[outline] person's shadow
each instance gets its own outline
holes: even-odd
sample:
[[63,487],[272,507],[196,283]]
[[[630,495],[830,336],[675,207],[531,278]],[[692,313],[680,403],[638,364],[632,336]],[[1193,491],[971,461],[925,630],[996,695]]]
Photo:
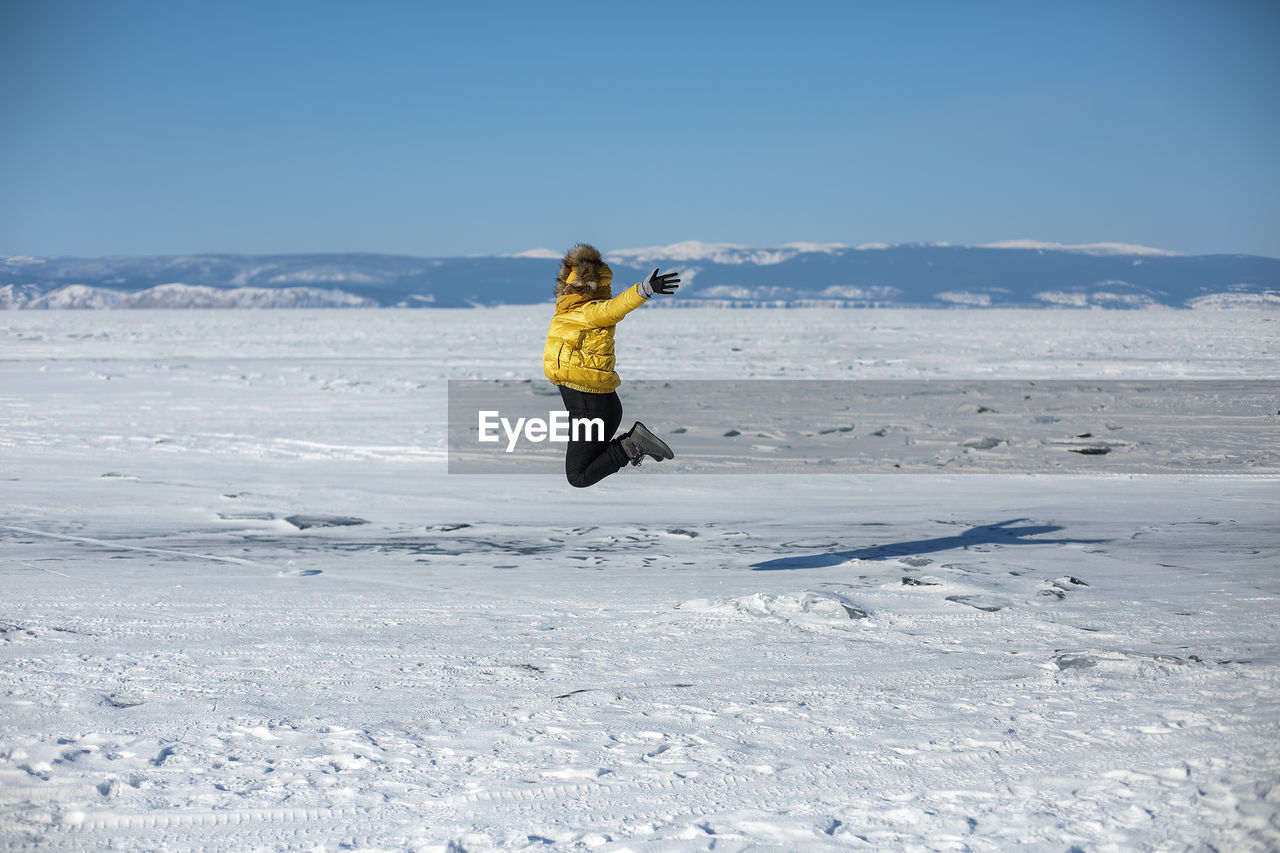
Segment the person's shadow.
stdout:
[[819,568],[838,565],[853,559],[879,560],[994,544],[1002,546],[1081,543],[1093,544],[1111,541],[1103,539],[1032,539],[1026,538],[1065,529],[1059,525],[1025,525],[1016,527],[1009,526],[1029,520],[1025,518],[1016,518],[989,525],[973,527],[957,535],[887,544],[851,550],[778,558],[754,564],[750,567],[757,571],[768,571]]

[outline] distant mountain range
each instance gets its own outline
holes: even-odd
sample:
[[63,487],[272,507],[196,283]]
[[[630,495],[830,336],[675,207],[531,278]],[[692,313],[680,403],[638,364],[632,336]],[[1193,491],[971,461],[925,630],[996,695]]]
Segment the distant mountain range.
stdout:
[[[861,245],[795,243],[771,248],[694,242],[605,253],[615,272],[615,293],[644,277],[654,266],[681,271],[683,284],[677,296],[662,299],[660,305],[766,306],[905,307],[1280,308],[1280,259],[1245,255],[1188,256],[1140,246],[1110,243],[1071,246],[1027,240],[973,247],[939,244]],[[0,257],[0,308],[274,308],[297,307],[469,307],[549,302],[561,253],[542,249],[505,256],[433,258],[371,254],[239,255],[78,258]]]

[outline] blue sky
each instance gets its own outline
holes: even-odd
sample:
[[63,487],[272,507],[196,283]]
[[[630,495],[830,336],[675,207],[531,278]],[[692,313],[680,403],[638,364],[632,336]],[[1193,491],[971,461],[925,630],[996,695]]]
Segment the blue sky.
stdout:
[[364,251],[427,255],[502,253],[588,241],[609,249],[698,240],[773,245],[794,241],[983,243],[1022,238],[1070,243],[1120,241],[1192,253],[1280,254],[1280,6],[1273,0],[1059,2],[728,3],[272,2],[0,0],[0,254],[69,255]]

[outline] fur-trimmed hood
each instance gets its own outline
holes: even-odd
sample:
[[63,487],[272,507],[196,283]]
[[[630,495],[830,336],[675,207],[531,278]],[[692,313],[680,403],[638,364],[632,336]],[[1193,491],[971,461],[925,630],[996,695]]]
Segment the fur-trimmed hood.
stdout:
[[590,299],[611,299],[611,284],[613,273],[596,248],[588,244],[578,243],[564,255],[556,282],[555,295],[560,297],[572,294],[586,297]]

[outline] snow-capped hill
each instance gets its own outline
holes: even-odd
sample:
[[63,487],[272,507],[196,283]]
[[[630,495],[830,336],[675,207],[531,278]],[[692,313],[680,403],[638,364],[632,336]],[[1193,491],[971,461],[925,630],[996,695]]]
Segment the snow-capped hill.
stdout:
[[339,290],[307,287],[291,287],[279,289],[244,287],[227,289],[198,285],[170,283],[128,295],[129,307],[145,308],[280,308],[351,307],[369,307],[377,303]]
[[686,241],[664,246],[611,250],[606,253],[606,258],[610,263],[633,264],[644,264],[665,261],[699,261],[727,265],[747,264],[762,265],[773,265],[784,262],[804,253],[832,253],[848,249],[847,245],[839,243],[790,243],[776,248],[747,246],[729,243],[710,243],[698,241]]
[[[871,250],[923,248],[953,248],[952,244],[944,242],[917,243],[893,245],[875,242],[852,246],[842,243],[791,242],[778,247],[755,247],[738,244],[687,241],[668,245],[642,248],[610,250],[605,257],[612,262],[643,264],[666,261],[698,261],[729,265],[742,264],[771,265],[781,263],[803,254],[824,254],[829,255]],[[1175,257],[1180,253],[1140,245],[1116,242],[1085,244],[1071,244],[1023,239],[984,244],[975,248],[1070,252],[1106,256],[1115,255]]]
[[558,260],[562,257],[563,253],[545,248],[536,248],[529,250],[516,253],[504,254],[497,256],[507,258],[523,258],[549,260]]
[[34,309],[129,309],[144,308],[165,309],[371,307],[378,303],[339,290],[295,287],[279,289],[257,288],[227,288],[171,283],[132,293],[107,288],[78,285],[68,285],[42,294],[16,289],[11,285],[0,289],[0,307]]
[[[837,307],[924,306],[974,309],[1025,306],[1052,308],[1250,307],[1275,309],[1280,286],[1280,260],[1246,255],[1189,256],[1123,243],[1067,244],[1015,241],[984,246],[793,243],[771,247],[691,241],[662,246],[605,251],[615,273],[615,292],[643,279],[655,266],[683,274],[678,294],[657,301],[664,309],[699,304],[731,307],[819,305]],[[536,249],[508,256],[429,258],[367,254],[70,258],[0,257],[0,307],[33,308],[421,306],[456,307],[539,303],[550,299],[561,253],[548,249]]]
[[280,284],[302,282],[311,283],[343,283],[374,284],[378,281],[375,277],[365,273],[354,271],[315,269],[278,274],[266,280],[270,284]]
[[82,285],[70,285],[32,298],[24,307],[38,309],[96,309],[126,307],[122,303],[127,299],[127,295],[117,291]]
[[1097,255],[1130,255],[1176,257],[1181,255],[1176,252],[1133,244],[1114,242],[1072,245],[1059,243],[1023,239],[984,244],[978,248],[1009,249],[1025,249],[1043,251],[1066,251]]
[[1268,291],[1260,293],[1242,293],[1232,292],[1211,294],[1195,298],[1188,301],[1188,307],[1201,310],[1228,310],[1266,308],[1280,311],[1280,291]]

